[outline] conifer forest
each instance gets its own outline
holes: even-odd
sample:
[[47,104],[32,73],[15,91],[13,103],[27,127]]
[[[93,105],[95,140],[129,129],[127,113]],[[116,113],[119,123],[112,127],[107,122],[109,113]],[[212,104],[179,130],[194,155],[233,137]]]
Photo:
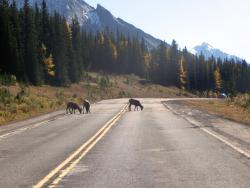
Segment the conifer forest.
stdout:
[[76,16],[68,24],[65,18],[56,12],[50,14],[44,0],[42,5],[36,5],[34,9],[29,5],[29,1],[25,0],[24,5],[21,9],[18,9],[14,1],[0,0],[0,51],[1,55],[0,72],[1,77],[15,77],[17,81],[33,85],[41,85],[66,86],[70,84],[79,82],[83,77],[85,71],[100,71],[108,73],[123,74],[134,74],[151,81],[157,83],[167,86],[174,86],[192,91],[214,91],[230,93],[239,92],[243,93],[250,91],[250,67],[245,60],[225,59],[216,59],[212,57],[208,60],[202,55],[196,56],[190,53],[186,48],[182,49],[179,48],[177,42],[173,40],[172,45],[162,42],[157,48],[149,49],[145,43],[143,38],[139,38],[127,36],[118,31],[115,33],[110,32],[108,28],[104,32],[92,33],[87,32],[84,27],[81,27]]

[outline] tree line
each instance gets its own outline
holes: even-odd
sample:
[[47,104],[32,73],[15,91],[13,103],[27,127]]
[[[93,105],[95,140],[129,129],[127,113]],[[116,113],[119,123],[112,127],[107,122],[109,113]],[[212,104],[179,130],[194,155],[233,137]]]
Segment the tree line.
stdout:
[[242,93],[250,91],[250,66],[245,60],[225,59],[216,59],[212,57],[206,60],[203,54],[200,54],[199,56],[189,53],[185,47],[183,50],[178,50],[178,45],[174,40],[169,48],[163,43],[156,49],[151,52],[151,59],[150,66],[149,70],[151,79],[159,83],[166,85],[175,85],[181,88],[185,88],[192,91],[208,91],[232,93],[238,92],[242,92]]
[[250,67],[245,60],[239,61],[231,59],[222,60],[213,58],[206,60],[203,55],[196,56],[188,52],[187,49],[180,50],[175,40],[169,47],[164,41],[156,48],[149,51],[143,38],[133,37],[129,37],[118,31],[113,33],[107,28],[105,31],[94,34],[88,33],[79,24],[77,17],[74,17],[69,24],[65,18],[57,13],[49,14],[45,1],[40,5],[36,5],[32,9],[28,0],[24,0],[24,5],[21,9],[17,9],[15,1],[9,3],[9,0],[0,0],[0,28],[1,54],[0,75],[14,75],[18,81],[35,85],[50,84],[50,85],[63,86],[79,82],[82,78],[84,71],[102,71],[110,73],[129,74],[135,74],[142,77],[163,85],[170,85],[193,91],[211,91],[232,93],[236,91],[242,92],[246,92],[250,90]]

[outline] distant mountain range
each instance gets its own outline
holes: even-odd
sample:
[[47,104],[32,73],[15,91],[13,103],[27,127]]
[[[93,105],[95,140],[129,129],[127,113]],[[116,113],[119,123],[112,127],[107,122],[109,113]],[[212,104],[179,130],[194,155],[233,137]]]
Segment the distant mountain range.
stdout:
[[204,42],[200,45],[195,46],[190,52],[196,55],[198,55],[203,54],[206,60],[207,59],[208,59],[213,56],[213,57],[217,59],[218,58],[223,59],[221,60],[228,59],[233,59],[237,61],[237,60],[241,60],[242,59],[234,55],[231,55],[222,51],[219,49],[215,48],[209,44]]
[[[55,11],[62,15],[64,15],[69,22],[70,22],[75,15],[77,15],[80,25],[84,27],[87,30],[93,32],[102,31],[108,28],[110,32],[116,33],[117,31],[121,32],[126,35],[131,37],[135,37],[144,38],[145,42],[149,49],[156,47],[162,42],[158,39],[146,33],[140,29],[126,22],[120,18],[115,17],[105,8],[98,4],[96,9],[89,5],[83,0],[45,0],[47,4],[49,10],[52,14]],[[34,6],[36,2],[40,7],[42,0],[29,0],[30,4]],[[23,7],[23,0],[17,0],[18,7]]]
[[[65,16],[69,23],[75,15],[77,16],[79,21],[80,25],[90,32],[104,31],[107,27],[111,32],[115,33],[118,31],[126,35],[131,37],[135,37],[144,38],[146,44],[149,49],[157,47],[162,41],[154,37],[129,23],[126,22],[120,18],[117,18],[112,15],[112,13],[100,5],[98,3],[97,8],[94,8],[88,4],[83,0],[45,0],[47,4],[50,13],[53,13],[55,11]],[[232,55],[226,53],[220,50],[213,47],[207,43],[203,43],[194,47],[190,52],[196,55],[200,55],[202,53],[205,57],[207,59],[212,56],[216,58],[242,60],[239,57]],[[30,0],[29,3],[33,6],[37,3],[39,7],[42,3],[42,0]],[[17,0],[18,7],[22,7],[24,0]],[[168,44],[165,45],[169,46]]]

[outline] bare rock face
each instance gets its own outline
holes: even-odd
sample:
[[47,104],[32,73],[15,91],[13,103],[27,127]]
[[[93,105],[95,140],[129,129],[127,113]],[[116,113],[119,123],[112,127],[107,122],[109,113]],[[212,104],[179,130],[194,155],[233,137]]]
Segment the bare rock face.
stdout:
[[[71,22],[72,18],[76,15],[79,21],[80,25],[84,27],[88,31],[94,33],[105,30],[108,28],[112,33],[116,34],[117,31],[122,32],[124,35],[132,37],[139,37],[140,39],[144,39],[145,43],[149,49],[155,48],[159,45],[161,41],[148,34],[132,25],[119,18],[114,17],[111,12],[106,9],[98,4],[96,9],[86,3],[84,0],[45,0],[49,11],[51,14],[55,11],[62,15],[66,18],[68,22]],[[30,6],[34,6],[36,2],[38,6],[41,6],[43,0],[30,0]],[[17,4],[20,9],[23,5],[23,0],[17,0]]]

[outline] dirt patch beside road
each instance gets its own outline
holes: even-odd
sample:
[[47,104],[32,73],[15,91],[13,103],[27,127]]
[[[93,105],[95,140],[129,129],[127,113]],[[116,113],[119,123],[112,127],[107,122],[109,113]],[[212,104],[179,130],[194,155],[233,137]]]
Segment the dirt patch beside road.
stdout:
[[250,125],[250,112],[247,110],[238,106],[234,105],[230,103],[225,100],[219,100],[201,101],[189,100],[191,101],[187,101],[183,102],[184,104],[197,109],[207,112],[211,114],[217,115],[227,119],[235,121],[241,123],[245,124]]

